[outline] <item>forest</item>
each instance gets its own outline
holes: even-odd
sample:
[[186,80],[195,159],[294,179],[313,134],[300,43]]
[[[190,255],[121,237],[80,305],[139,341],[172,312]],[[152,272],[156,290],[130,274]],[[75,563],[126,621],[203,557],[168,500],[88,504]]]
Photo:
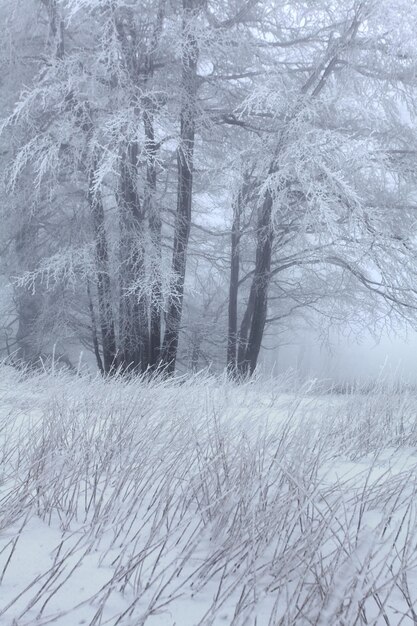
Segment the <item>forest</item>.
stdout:
[[186,373],[208,368],[241,379],[254,373],[265,349],[292,342],[303,329],[314,327],[321,338],[342,328],[353,335],[417,327],[416,115],[417,107],[417,4],[412,0],[15,0],[1,0],[0,13],[5,35],[1,40],[0,137],[1,144],[0,273],[0,357],[30,367],[56,360],[75,371],[81,353],[88,366],[103,373]]

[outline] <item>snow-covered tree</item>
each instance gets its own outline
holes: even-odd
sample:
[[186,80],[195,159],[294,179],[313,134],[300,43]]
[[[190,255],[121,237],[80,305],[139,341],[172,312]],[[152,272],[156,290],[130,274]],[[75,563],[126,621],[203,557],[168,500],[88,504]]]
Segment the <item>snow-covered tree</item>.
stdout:
[[[4,202],[5,244],[14,239],[12,258],[4,253],[21,302],[20,322],[33,337],[69,335],[92,351],[102,372],[157,369],[173,373],[178,355],[192,354],[193,368],[199,353],[204,364],[226,358],[229,370],[247,374],[255,370],[267,323],[279,333],[297,323],[326,318],[334,323],[351,322],[352,329],[401,319],[415,323],[415,110],[416,40],[410,21],[417,11],[412,0],[326,0],[285,2],[245,0],[32,0],[30,6],[38,27],[31,41],[30,65],[22,49],[15,56],[19,79],[11,102],[4,102],[2,136],[7,149],[7,196]],[[15,5],[3,0],[1,7],[9,22],[12,45],[21,39]]]

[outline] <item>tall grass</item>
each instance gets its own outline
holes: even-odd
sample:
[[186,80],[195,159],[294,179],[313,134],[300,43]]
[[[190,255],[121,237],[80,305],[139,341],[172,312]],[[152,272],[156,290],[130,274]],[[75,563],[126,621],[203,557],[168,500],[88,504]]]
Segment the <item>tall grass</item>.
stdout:
[[[356,389],[346,394],[323,394],[313,384],[297,388],[290,379],[257,381],[241,385],[205,375],[169,382],[118,379],[107,381],[57,372],[33,376],[2,368],[0,380],[0,623],[29,624],[115,624],[209,625],[214,624],[305,625],[417,624],[414,606],[417,599],[416,486],[417,401],[412,389],[398,390],[384,381],[365,394]],[[46,560],[32,566],[31,537],[44,533]]]

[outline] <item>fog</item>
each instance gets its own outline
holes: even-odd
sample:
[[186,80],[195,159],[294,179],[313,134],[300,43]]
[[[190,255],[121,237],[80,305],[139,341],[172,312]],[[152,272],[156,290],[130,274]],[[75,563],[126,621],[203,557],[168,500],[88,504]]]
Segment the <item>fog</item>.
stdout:
[[286,345],[270,351],[264,351],[262,359],[263,368],[281,374],[289,370],[295,371],[302,380],[314,378],[325,379],[337,383],[351,382],[360,380],[369,381],[381,378],[412,383],[417,383],[416,357],[417,353],[417,333],[403,330],[394,335],[384,335],[378,340],[369,334],[363,335],[358,339],[338,337],[333,337],[331,343],[323,344],[322,340],[314,333],[306,334],[297,345]]

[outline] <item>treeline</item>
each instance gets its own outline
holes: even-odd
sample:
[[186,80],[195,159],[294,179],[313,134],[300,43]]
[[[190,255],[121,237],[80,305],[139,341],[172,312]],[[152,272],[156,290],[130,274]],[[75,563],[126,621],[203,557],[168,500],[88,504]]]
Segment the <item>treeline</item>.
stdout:
[[415,215],[417,40],[417,8],[412,0],[334,0],[278,2],[274,0],[29,0],[20,2],[3,0],[0,13],[9,32],[2,49],[2,156],[4,185],[0,258],[4,280],[3,351],[17,361],[36,363],[55,345],[89,350],[103,375],[117,371],[174,373],[178,360],[183,369],[213,364],[226,367],[232,376],[246,376],[255,372],[267,328],[277,340],[313,323],[322,328],[350,324],[354,332],[399,322],[415,324],[417,229]]

